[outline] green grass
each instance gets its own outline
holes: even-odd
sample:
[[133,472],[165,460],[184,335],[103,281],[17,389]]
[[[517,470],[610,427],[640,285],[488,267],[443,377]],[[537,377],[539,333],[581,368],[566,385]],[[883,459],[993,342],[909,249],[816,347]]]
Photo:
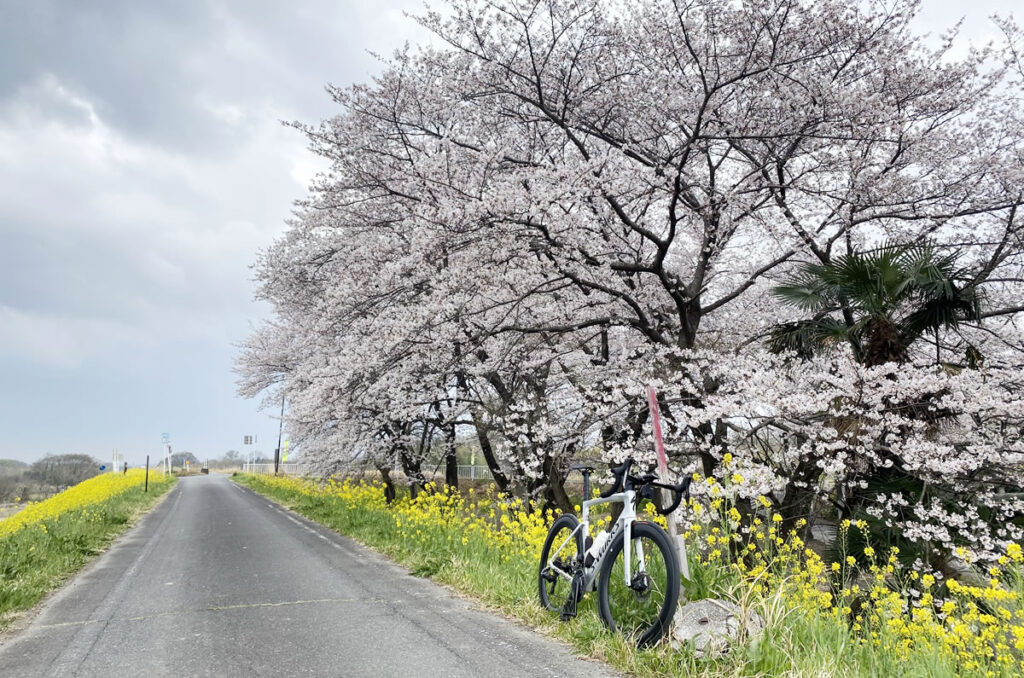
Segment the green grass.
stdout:
[[92,558],[102,552],[115,538],[132,525],[172,486],[174,481],[155,482],[151,479],[148,493],[144,493],[141,487],[129,490],[82,510],[69,511],[56,518],[44,521],[45,531],[36,524],[0,538],[0,630],[9,626],[19,613],[31,608],[48,593],[62,584]]
[[[627,638],[605,631],[596,609],[596,594],[586,595],[577,618],[562,624],[555,614],[542,609],[537,600],[537,555],[494,546],[480,532],[466,532],[455,519],[450,526],[425,527],[420,541],[399,534],[394,513],[381,505],[360,505],[329,494],[309,494],[258,476],[238,475],[235,480],[309,518],[366,544],[408,568],[414,575],[428,577],[468,595],[487,606],[569,644],[580,655],[604,661],[622,671],[641,677],[670,676],[703,676],[709,678],[776,676],[816,678],[826,676],[922,678],[985,675],[984,671],[963,672],[938,657],[934,647],[923,641],[905,660],[861,642],[860,636],[851,632],[846,620],[810,613],[792,604],[780,591],[772,595],[751,595],[751,586],[726,568],[696,565],[691,561],[691,598],[720,597],[747,605],[765,621],[765,631],[758,637],[734,646],[725,656],[699,659],[690,648],[672,649],[667,643],[641,652]],[[998,676],[1015,675],[997,671]]]

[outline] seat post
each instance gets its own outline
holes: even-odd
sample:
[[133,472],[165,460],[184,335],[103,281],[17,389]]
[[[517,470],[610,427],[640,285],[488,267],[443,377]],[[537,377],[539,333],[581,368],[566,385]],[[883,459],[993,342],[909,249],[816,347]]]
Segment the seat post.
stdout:
[[591,469],[582,469],[581,472],[583,476],[583,496],[581,502],[581,507],[583,501],[587,501],[590,497],[590,477]]

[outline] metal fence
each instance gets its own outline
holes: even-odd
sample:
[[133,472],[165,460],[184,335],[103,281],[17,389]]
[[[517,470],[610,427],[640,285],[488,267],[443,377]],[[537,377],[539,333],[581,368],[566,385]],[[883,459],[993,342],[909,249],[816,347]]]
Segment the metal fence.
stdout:
[[[458,475],[459,479],[486,481],[493,481],[493,477],[488,467],[480,465],[458,465]],[[439,480],[443,481],[445,476],[445,470],[443,465],[434,469],[423,469],[422,474],[429,480]],[[405,474],[399,470],[395,470],[391,474],[397,478],[406,478]]]
[[[308,464],[302,463],[283,463],[279,465],[279,472],[285,475],[300,476],[306,476],[312,474],[312,469]],[[242,468],[243,472],[259,474],[274,474],[274,463],[243,463]]]
[[[480,465],[458,465],[458,478],[468,480],[493,481],[493,477],[488,467]],[[281,463],[279,467],[279,472],[285,475],[296,476],[318,476],[310,464],[302,463]],[[243,463],[242,472],[261,474],[274,474],[274,463]],[[424,469],[423,474],[429,480],[444,480],[444,469],[441,467],[435,470]],[[397,479],[401,479],[405,477],[401,471],[395,471],[392,475]]]

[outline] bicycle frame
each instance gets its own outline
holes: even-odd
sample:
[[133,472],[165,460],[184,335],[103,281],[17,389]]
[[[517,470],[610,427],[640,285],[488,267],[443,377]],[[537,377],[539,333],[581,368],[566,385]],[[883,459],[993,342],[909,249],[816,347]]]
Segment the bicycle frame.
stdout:
[[[581,530],[584,537],[589,536],[589,511],[592,506],[608,503],[623,503],[623,509],[617,521],[610,531],[609,536],[599,552],[595,556],[592,565],[588,567],[584,564],[584,590],[592,591],[596,589],[595,582],[604,559],[610,551],[611,546],[620,531],[624,530],[623,552],[624,556],[624,576],[626,587],[632,583],[632,574],[630,566],[632,541],[631,537],[632,525],[636,519],[636,512],[634,503],[635,493],[632,489],[606,497],[587,500],[582,503],[582,518],[579,524],[550,557],[547,566],[569,582],[573,577],[553,564],[564,547],[576,538],[577,533]],[[637,544],[639,572],[645,572],[645,564],[642,545]],[[585,559],[585,553],[581,553],[580,557]]]

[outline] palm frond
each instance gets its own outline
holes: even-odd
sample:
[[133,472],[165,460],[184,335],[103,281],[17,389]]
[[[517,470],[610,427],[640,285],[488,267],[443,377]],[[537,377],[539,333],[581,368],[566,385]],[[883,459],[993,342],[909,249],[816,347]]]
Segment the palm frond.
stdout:
[[849,340],[848,329],[845,324],[833,318],[825,316],[810,319],[778,324],[771,329],[767,343],[769,350],[775,353],[793,352],[804,359],[831,351],[837,345]]
[[820,312],[833,306],[835,302],[829,291],[811,269],[818,267],[808,265],[788,284],[775,286],[771,292],[785,304],[810,312]]
[[[814,314],[812,319],[777,325],[771,332],[768,346],[774,351],[793,350],[803,356],[827,350],[840,340],[849,341],[859,359],[878,361],[894,360],[907,355],[907,347],[929,330],[954,329],[962,323],[981,320],[981,293],[972,283],[972,272],[957,267],[959,252],[942,253],[933,243],[926,240],[911,244],[901,244],[890,241],[875,249],[843,255],[821,264],[805,264],[791,281],[774,288],[773,293],[786,304]],[[841,310],[845,312],[845,323],[833,319],[829,315]]]

